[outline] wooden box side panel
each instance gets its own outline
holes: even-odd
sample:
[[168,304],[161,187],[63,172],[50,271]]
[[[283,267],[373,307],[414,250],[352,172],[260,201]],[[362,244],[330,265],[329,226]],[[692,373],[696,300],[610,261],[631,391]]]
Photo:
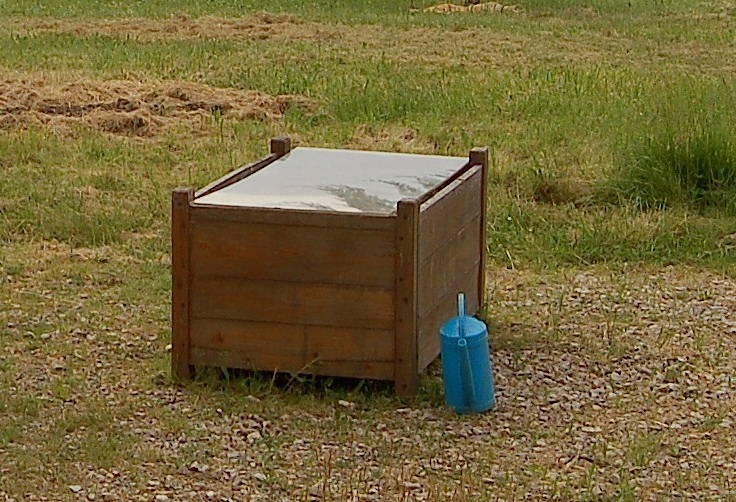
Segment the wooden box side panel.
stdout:
[[251,369],[256,370],[297,372],[349,377],[389,380],[393,379],[393,332],[385,330],[336,328],[327,326],[299,325],[289,323],[255,322],[225,319],[200,318],[194,317],[191,323],[191,361],[193,365]]
[[419,368],[425,368],[440,352],[439,328],[444,321],[457,313],[457,293],[464,292],[466,299],[466,309],[470,315],[479,309],[481,302],[478,283],[483,260],[482,245],[484,220],[481,195],[483,188],[483,166],[475,166],[455,182],[423,205],[419,216],[418,313],[418,332]]
[[[263,212],[244,208],[239,211],[195,206],[191,212],[191,258],[194,276],[236,278],[242,279],[356,286],[388,290],[394,287],[393,263],[395,246],[393,225],[386,228],[384,220],[393,223],[392,218],[381,218],[378,228],[349,227],[349,220],[340,222],[348,225],[310,225],[308,220],[282,223],[276,218],[264,221],[258,217]],[[238,213],[255,213],[253,218],[234,218]],[[314,223],[318,224],[324,221],[315,213]],[[356,223],[362,219],[356,216]]]
[[300,371],[334,375],[386,379],[393,379],[395,301],[394,296],[394,229],[390,217],[370,222],[357,215],[354,228],[348,219],[332,219],[333,225],[326,224],[319,213],[300,215],[296,221],[293,213],[284,213],[284,221],[278,220],[279,212],[268,216],[261,210],[213,208],[194,205],[191,212],[191,297],[190,302],[191,364],[250,368],[262,370]]

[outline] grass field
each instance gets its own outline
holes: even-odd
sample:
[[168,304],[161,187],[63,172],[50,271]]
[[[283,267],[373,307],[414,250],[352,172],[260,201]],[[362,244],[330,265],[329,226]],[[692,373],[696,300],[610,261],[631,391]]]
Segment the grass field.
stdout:
[[[732,381],[736,364],[736,6],[731,0],[568,1],[523,0],[518,11],[457,14],[424,13],[428,0],[270,1],[6,0],[0,4],[0,401],[0,500],[25,500],[732,500],[736,465],[736,392]],[[266,152],[268,138],[288,134],[296,144],[465,156],[473,146],[490,146],[488,312],[499,407],[489,414],[458,417],[442,406],[442,383],[435,366],[424,376],[418,399],[397,400],[390,387],[370,382],[205,373],[193,384],[177,385],[169,378],[170,193],[178,185],[200,186]]]

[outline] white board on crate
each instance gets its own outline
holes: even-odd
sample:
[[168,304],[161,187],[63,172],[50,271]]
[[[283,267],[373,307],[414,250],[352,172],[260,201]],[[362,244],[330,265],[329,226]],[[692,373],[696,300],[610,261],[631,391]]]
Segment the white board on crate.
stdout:
[[468,163],[467,157],[454,157],[298,147],[263,169],[231,185],[196,199],[197,204],[308,210],[390,214],[395,212],[397,202],[404,198],[414,198],[430,190]]

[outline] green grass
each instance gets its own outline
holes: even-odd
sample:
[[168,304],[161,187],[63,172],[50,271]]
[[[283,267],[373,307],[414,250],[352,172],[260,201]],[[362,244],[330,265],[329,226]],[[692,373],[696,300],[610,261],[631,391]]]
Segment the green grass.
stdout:
[[736,100],[736,88],[730,80],[711,83],[708,87],[695,87],[693,82],[685,80],[674,92],[668,93],[646,117],[639,127],[633,127],[624,142],[618,171],[612,174],[609,189],[645,209],[682,206],[700,209],[716,208],[732,214],[736,209],[736,116],[732,110]]
[[[82,130],[80,142],[71,143],[39,129],[0,138],[1,164],[13,167],[2,172],[4,209],[0,225],[5,240],[19,234],[83,245],[116,243],[132,232],[143,232],[168,220],[168,189],[181,184],[204,185],[209,179],[261,154],[268,134],[295,131],[310,144],[332,146],[348,145],[361,130],[371,137],[386,131],[408,131],[419,140],[417,148],[428,153],[462,155],[477,144],[490,145],[494,159],[489,250],[498,263],[528,264],[551,266],[626,261],[698,263],[726,269],[734,258],[716,247],[720,238],[735,231],[729,220],[720,220],[717,213],[690,214],[686,207],[678,213],[640,213],[635,207],[659,208],[665,201],[677,205],[691,201],[728,206],[733,203],[733,147],[731,109],[715,104],[733,102],[733,78],[727,75],[690,77],[668,68],[662,81],[653,79],[647,71],[604,65],[558,65],[488,71],[449,64],[420,66],[397,61],[389,55],[352,54],[347,62],[336,50],[298,44],[282,50],[276,42],[179,42],[148,44],[105,37],[80,42],[71,36],[44,36],[23,41],[16,55],[7,52],[0,61],[17,69],[21,56],[48,50],[85,52],[94,48],[98,59],[71,58],[83,73],[114,79],[142,64],[137,70],[151,78],[187,80],[214,61],[218,64],[200,81],[215,86],[262,90],[271,94],[301,94],[318,100],[316,113],[289,112],[281,123],[233,122],[225,117],[217,135],[214,117],[210,136],[180,147],[174,134],[151,144],[132,143]],[[295,60],[290,57],[277,64],[237,65],[238,57],[254,58],[257,50],[312,53],[317,59]],[[31,58],[24,61],[29,69],[52,71],[51,61],[45,70]],[[700,187],[704,175],[713,177],[712,186]],[[691,167],[708,173],[686,173]]]
[[[421,14],[411,14],[410,8],[422,9],[437,2],[430,0],[354,0],[339,2],[292,2],[288,0],[273,0],[266,4],[257,0],[221,0],[205,2],[201,0],[166,0],[153,3],[136,0],[112,1],[108,0],[72,1],[61,4],[54,0],[46,0],[30,4],[21,0],[7,0],[0,8],[0,14],[8,16],[64,18],[98,18],[131,17],[162,18],[173,14],[190,16],[217,15],[234,17],[249,13],[263,11],[292,13],[312,19],[334,22],[354,23],[359,22],[384,23],[435,22],[435,18]],[[674,15],[690,12],[695,8],[710,10],[719,3],[702,3],[695,6],[687,0],[649,0],[641,2],[598,1],[594,3],[582,0],[569,1],[562,5],[553,0],[521,0],[513,3],[538,16],[564,16],[573,19],[580,17],[581,9],[594,9],[597,13],[612,17],[617,20],[632,16],[669,14]],[[475,25],[496,22],[487,18],[459,21],[456,15],[451,24]]]
[[[447,17],[409,12],[409,1],[104,1],[5,1],[0,6],[0,67],[15,90],[32,81],[121,80],[180,81],[272,95],[297,94],[314,100],[314,110],[287,109],[281,118],[237,120],[226,113],[202,117],[196,129],[179,122],[146,138],[108,134],[81,122],[68,128],[38,123],[5,128],[0,135],[0,465],[0,492],[21,500],[41,495],[53,500],[78,499],[67,487],[120,468],[127,486],[154,495],[147,482],[234,482],[229,476],[191,471],[192,461],[265,474],[271,493],[305,496],[314,485],[332,500],[349,499],[348,486],[362,491],[380,478],[383,498],[411,498],[408,486],[424,475],[433,500],[511,498],[546,493],[577,500],[636,499],[647,489],[638,475],[669,456],[676,434],[614,429],[601,444],[580,442],[573,429],[604,414],[611,427],[637,412],[623,383],[647,385],[654,403],[660,373],[672,380],[662,357],[702,364],[696,373],[728,367],[733,347],[719,325],[692,328],[692,313],[721,299],[704,285],[694,305],[666,304],[651,291],[668,288],[671,270],[695,277],[734,276],[736,138],[734,134],[733,7],[725,2],[646,1],[642,2],[524,0],[522,14]],[[195,382],[178,388],[169,380],[170,198],[174,186],[201,186],[266,152],[268,139],[284,133],[300,145],[394,150],[464,156],[474,145],[492,148],[487,237],[490,301],[487,312],[505,400],[497,415],[456,417],[442,408],[442,385],[436,366],[424,376],[418,399],[396,400],[389,386],[368,382],[204,370]],[[264,38],[224,33],[217,38],[160,38],[24,28],[21,21],[68,19],[71,23],[106,18],[196,16],[245,16],[261,11],[289,13],[291,21]],[[608,279],[620,288],[594,299],[604,308],[591,312],[578,285],[589,274]],[[568,416],[542,410],[559,387],[581,402]],[[706,491],[708,472],[678,469],[682,490]],[[722,442],[721,410],[713,408],[699,425]],[[628,361],[651,372],[617,382],[610,376]],[[591,381],[612,394],[602,410],[595,410],[588,392]],[[331,36],[289,38],[312,21]],[[579,367],[590,381],[570,389],[567,372]],[[287,473],[282,451],[307,451]],[[250,420],[268,432],[248,443]],[[550,450],[566,455],[573,449],[582,461],[546,456]],[[684,384],[672,397],[693,404]],[[627,313],[619,313],[638,294],[644,299]],[[691,290],[678,286],[684,303]],[[248,474],[244,486],[260,487]],[[119,487],[119,499],[134,497]]]

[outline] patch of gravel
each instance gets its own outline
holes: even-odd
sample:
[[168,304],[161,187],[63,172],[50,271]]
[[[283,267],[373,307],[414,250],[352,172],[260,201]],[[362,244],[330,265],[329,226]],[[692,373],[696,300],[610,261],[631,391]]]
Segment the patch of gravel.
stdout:
[[[24,378],[2,380],[4,395],[33,396],[42,402],[41,413],[25,416],[22,433],[0,450],[0,491],[17,500],[347,500],[557,499],[561,500],[620,499],[641,500],[676,499],[711,500],[730,497],[736,463],[734,367],[736,359],[736,280],[710,271],[682,267],[652,268],[644,267],[598,268],[542,274],[499,268],[488,273],[492,349],[498,405],[493,412],[458,417],[442,406],[436,373],[425,376],[423,397],[411,402],[363,392],[325,396],[305,387],[303,394],[248,387],[248,381],[173,386],[167,378],[167,306],[153,302],[122,302],[116,285],[82,286],[64,281],[88,260],[90,278],[120,264],[111,250],[112,263],[102,263],[90,252],[71,256],[59,246],[37,249],[13,247],[15,273],[2,289],[2,362]],[[35,333],[41,325],[64,327],[43,340]],[[43,256],[24,267],[22,256]],[[134,281],[137,264],[130,264],[126,274]],[[63,382],[70,383],[66,395],[56,388]]]

